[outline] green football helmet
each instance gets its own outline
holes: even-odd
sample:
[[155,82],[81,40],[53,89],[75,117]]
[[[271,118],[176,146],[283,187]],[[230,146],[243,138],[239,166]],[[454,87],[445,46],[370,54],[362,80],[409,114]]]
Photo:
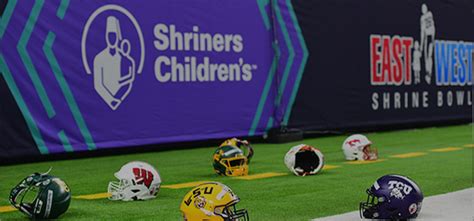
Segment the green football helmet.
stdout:
[[65,182],[59,178],[46,174],[34,173],[25,178],[11,190],[9,199],[11,204],[32,219],[53,219],[58,217],[62,214],[66,212],[69,207],[71,199],[71,193],[69,188]]
[[214,170],[217,174],[225,176],[244,176],[248,175],[248,160],[247,156],[245,156],[243,151],[237,147],[228,145],[230,146],[221,146],[217,148],[213,155],[213,164]]

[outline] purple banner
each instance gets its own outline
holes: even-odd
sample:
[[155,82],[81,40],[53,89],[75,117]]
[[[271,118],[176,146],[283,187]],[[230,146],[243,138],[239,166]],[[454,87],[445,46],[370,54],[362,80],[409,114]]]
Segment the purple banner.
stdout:
[[[277,26],[275,31],[282,45],[272,45],[275,34],[272,28],[269,1],[194,1],[184,0],[138,1],[22,1],[10,0],[0,21],[0,66],[3,76],[23,115],[39,151],[43,154],[136,145],[263,134],[269,127],[278,126],[291,106],[302,72],[304,43],[297,36],[299,29],[289,1],[282,1],[276,6]],[[284,80],[284,86],[276,86]]]

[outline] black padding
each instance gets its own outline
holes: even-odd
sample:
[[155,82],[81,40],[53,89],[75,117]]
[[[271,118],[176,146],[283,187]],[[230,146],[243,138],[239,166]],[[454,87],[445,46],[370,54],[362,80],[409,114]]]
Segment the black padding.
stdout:
[[315,152],[307,150],[299,152],[295,154],[295,168],[300,168],[304,170],[304,172],[310,172],[317,168],[320,164],[320,160],[318,156]]

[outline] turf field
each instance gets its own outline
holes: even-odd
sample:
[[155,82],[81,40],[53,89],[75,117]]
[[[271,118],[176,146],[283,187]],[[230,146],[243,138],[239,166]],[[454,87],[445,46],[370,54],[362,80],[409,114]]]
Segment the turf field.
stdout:
[[[247,180],[217,176],[212,172],[211,158],[214,147],[140,154],[39,163],[0,167],[0,220],[21,220],[25,218],[20,212],[1,212],[9,210],[8,196],[10,189],[26,176],[36,171],[43,172],[53,167],[51,174],[61,177],[70,187],[74,197],[93,194],[96,199],[84,199],[74,198],[68,211],[61,219],[70,220],[181,220],[179,206],[183,196],[191,188],[176,184],[199,181],[218,181],[230,186],[241,199],[237,207],[248,209],[251,220],[303,220],[351,211],[358,209],[358,203],[366,198],[365,190],[380,176],[390,173],[402,174],[410,177],[417,182],[426,196],[434,195],[472,187],[473,155],[472,124],[468,125],[374,133],[367,134],[379,151],[380,161],[368,164],[349,164],[344,161],[341,146],[346,136],[334,136],[310,139],[299,142],[284,144],[254,144],[255,154],[250,165],[250,175]],[[158,198],[149,201],[129,202],[111,202],[99,194],[107,191],[108,182],[114,179],[113,173],[119,170],[122,165],[133,160],[147,161],[158,169],[163,180],[162,186]],[[283,162],[283,157],[290,147],[300,143],[305,143],[320,148],[324,154],[327,167],[319,175],[306,177],[296,177],[288,172]]]

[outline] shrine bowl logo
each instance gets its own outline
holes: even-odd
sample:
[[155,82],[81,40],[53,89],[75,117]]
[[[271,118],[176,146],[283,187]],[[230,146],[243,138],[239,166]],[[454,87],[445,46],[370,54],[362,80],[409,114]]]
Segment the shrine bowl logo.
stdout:
[[126,9],[117,5],[106,5],[99,8],[93,12],[85,24],[82,35],[81,44],[82,60],[84,68],[87,74],[92,75],[93,79],[94,88],[98,94],[112,110],[116,110],[130,93],[137,75],[142,73],[144,64],[145,55],[144,38],[140,27],[135,17]]
[[[473,84],[474,62],[474,42],[463,40],[438,39],[437,21],[446,19],[442,17],[436,17],[427,4],[421,4],[419,11],[419,20],[412,20],[414,25],[419,25],[420,36],[414,36],[399,34],[386,34],[374,33],[369,35],[370,65],[370,84],[374,90],[371,94],[371,110],[377,110],[429,108],[433,104],[438,108],[468,106],[472,106],[472,91],[469,87]],[[445,30],[439,31],[444,34]]]

